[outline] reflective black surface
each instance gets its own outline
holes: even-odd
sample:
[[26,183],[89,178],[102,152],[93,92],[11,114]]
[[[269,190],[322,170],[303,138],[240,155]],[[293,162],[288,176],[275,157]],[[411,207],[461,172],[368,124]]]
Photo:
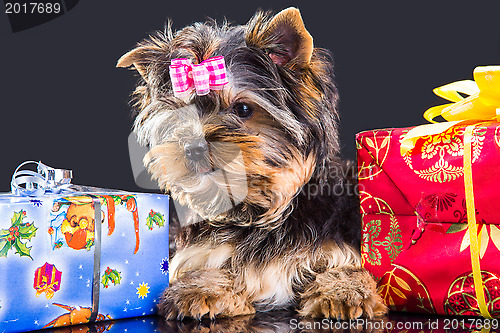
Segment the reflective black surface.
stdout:
[[497,319],[490,321],[481,318],[449,317],[400,313],[391,313],[386,317],[379,320],[367,320],[361,319],[350,321],[339,321],[323,319],[316,320],[299,318],[294,312],[279,312],[259,313],[255,315],[220,319],[213,321],[206,319],[199,321],[194,320],[174,321],[164,321],[160,316],[154,316],[135,318],[99,323],[91,325],[82,325],[48,330],[36,331],[40,333],[107,332],[113,333],[124,332],[162,332],[166,333],[185,332],[213,333],[236,332],[274,333],[295,332],[399,332],[403,333],[454,332],[500,332],[498,328],[499,324]]

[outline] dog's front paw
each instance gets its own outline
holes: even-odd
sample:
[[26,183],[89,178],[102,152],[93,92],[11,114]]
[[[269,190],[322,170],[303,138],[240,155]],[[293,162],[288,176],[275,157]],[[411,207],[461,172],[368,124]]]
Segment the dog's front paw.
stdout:
[[299,314],[306,317],[321,317],[341,319],[354,319],[360,317],[372,318],[382,316],[387,313],[387,308],[379,294],[377,292],[376,283],[368,272],[362,268],[348,267],[340,267],[317,275],[315,280],[305,291],[301,296],[302,298],[300,305]]
[[235,293],[232,286],[232,281],[224,273],[217,270],[201,271],[187,273],[183,275],[169,287],[164,291],[159,307],[159,313],[164,316],[167,320],[178,319],[182,319],[185,317],[191,317],[200,320],[203,316],[207,315],[211,318],[244,315],[255,313],[255,309],[242,294]]

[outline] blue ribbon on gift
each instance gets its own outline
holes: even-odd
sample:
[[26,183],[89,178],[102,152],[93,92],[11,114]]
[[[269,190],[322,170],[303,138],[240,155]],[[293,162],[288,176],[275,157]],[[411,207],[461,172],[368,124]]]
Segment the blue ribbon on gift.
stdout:
[[[58,194],[66,192],[72,192],[69,187],[73,185],[71,184],[72,176],[72,170],[60,169],[56,169],[46,165],[41,162],[27,161],[19,165],[14,172],[11,183],[11,193],[17,196],[30,197],[34,197],[52,193],[53,194]],[[37,166],[36,171],[25,169],[28,166],[34,164]]]

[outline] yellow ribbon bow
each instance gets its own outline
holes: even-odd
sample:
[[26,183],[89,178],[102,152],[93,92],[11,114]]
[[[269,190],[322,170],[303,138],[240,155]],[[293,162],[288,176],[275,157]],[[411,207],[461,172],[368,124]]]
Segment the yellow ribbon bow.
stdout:
[[[474,69],[474,81],[468,80],[454,82],[434,89],[434,93],[439,96],[452,102],[447,104],[433,107],[424,112],[424,118],[433,124],[422,125],[410,130],[401,142],[401,154],[405,155],[414,148],[416,142],[419,138],[430,135],[434,135],[442,133],[454,126],[467,122],[490,121],[500,121],[500,66],[481,66]],[[447,122],[437,123],[433,120],[438,116],[442,116]],[[459,93],[469,95],[466,99]]]
[[[464,152],[463,156],[464,166],[464,182],[467,212],[468,230],[471,243],[470,247],[473,278],[476,297],[481,315],[486,318],[491,318],[485,298],[484,289],[481,273],[479,257],[480,241],[477,235],[477,226],[472,173],[471,144],[475,123],[483,121],[500,121],[500,66],[483,66],[474,68],[474,81],[468,80],[454,82],[434,89],[435,94],[454,103],[446,104],[430,108],[424,114],[424,118],[433,124],[422,125],[414,128],[406,134],[401,143],[401,155],[406,155],[414,148],[417,141],[421,137],[439,134],[456,125],[468,125],[464,131]],[[438,116],[442,116],[447,122],[437,123],[433,119]],[[461,94],[470,95],[464,98]]]

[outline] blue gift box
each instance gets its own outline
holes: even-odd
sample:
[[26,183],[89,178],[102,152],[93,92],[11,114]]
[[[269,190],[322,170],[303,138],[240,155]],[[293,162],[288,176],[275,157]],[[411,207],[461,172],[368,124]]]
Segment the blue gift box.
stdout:
[[36,196],[22,196],[11,194],[0,195],[0,332],[15,332],[104,320],[149,315],[156,312],[156,305],[163,290],[168,284],[168,239],[169,197],[165,195],[133,193],[95,189],[91,191],[75,191],[68,187],[62,191],[46,191]]

